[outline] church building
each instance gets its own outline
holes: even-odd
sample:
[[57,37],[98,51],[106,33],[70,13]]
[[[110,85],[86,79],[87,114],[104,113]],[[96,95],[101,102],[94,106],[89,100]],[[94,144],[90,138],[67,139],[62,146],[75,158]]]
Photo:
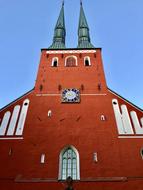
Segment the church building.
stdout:
[[34,88],[9,104],[0,110],[0,189],[3,190],[100,190],[143,190],[143,110],[133,104],[107,87],[102,60],[102,49],[95,46],[91,43],[88,23],[84,11],[82,2],[81,1],[78,31],[78,44],[76,48],[66,48],[65,44],[66,32],[64,14],[64,2],[62,5],[58,19],[55,27],[53,41],[49,48],[41,49],[41,57],[37,77]]

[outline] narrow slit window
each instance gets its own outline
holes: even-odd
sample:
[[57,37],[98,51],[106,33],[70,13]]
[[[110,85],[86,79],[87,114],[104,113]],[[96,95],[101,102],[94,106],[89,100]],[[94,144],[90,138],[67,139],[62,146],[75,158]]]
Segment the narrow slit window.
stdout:
[[41,157],[41,164],[44,164],[45,162],[45,154],[42,154]]
[[51,117],[52,115],[52,111],[50,109],[48,112],[48,117]]
[[105,115],[101,115],[101,121],[105,121],[106,120]]
[[58,64],[57,60],[54,60],[53,67],[57,67],[58,65]]
[[89,60],[87,58],[85,61],[85,66],[89,66],[90,64],[89,65]]
[[58,58],[53,58],[52,65],[54,67],[58,67]]
[[97,153],[96,151],[94,154],[93,152],[93,158],[94,162],[98,162]]
[[87,67],[91,65],[90,60],[90,58],[89,57],[85,57],[84,61],[84,65],[87,66]]
[[13,152],[11,147],[9,150],[9,156],[12,155],[12,151]]

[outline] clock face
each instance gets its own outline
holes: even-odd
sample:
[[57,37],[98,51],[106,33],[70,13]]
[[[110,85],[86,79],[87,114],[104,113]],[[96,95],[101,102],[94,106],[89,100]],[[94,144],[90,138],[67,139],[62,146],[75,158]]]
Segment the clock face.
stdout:
[[71,103],[80,102],[80,97],[79,90],[77,89],[66,89],[62,91],[62,102],[67,102]]

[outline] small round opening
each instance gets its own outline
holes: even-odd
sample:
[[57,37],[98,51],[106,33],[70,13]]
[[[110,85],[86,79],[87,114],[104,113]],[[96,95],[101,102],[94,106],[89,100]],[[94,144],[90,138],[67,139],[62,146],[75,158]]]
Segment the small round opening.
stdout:
[[29,103],[24,103],[25,106],[29,105],[27,104]]
[[117,102],[113,102],[114,105],[117,105]]

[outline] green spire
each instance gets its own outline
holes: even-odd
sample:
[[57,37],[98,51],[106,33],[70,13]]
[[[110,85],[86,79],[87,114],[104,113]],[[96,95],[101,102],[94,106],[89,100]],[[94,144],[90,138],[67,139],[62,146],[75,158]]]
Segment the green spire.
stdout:
[[90,37],[88,24],[86,19],[82,4],[82,0],[80,3],[81,7],[80,5],[80,16],[79,20],[78,33],[78,48],[86,48],[84,49],[89,48],[94,48],[94,47],[90,42]]
[[66,31],[65,26],[64,11],[64,0],[62,6],[59,17],[56,24],[54,32],[54,36],[52,45],[48,48],[50,49],[62,49],[66,48],[65,45],[65,41]]

